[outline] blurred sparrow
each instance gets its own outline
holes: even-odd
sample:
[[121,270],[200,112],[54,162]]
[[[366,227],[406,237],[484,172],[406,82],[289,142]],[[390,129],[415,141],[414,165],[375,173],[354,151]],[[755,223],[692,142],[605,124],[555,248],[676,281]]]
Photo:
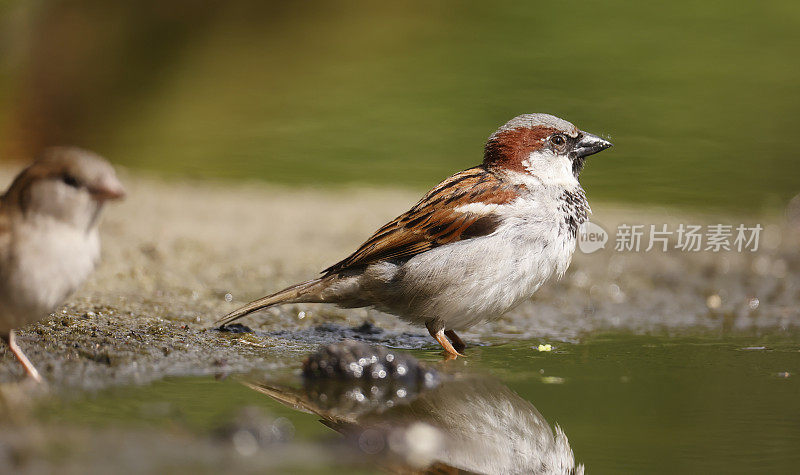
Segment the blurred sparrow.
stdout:
[[75,148],[53,148],[47,150],[32,164],[18,175],[0,200],[0,334],[33,379],[41,381],[39,374],[15,342],[14,328],[45,318],[79,286],[94,268],[99,256],[98,218],[105,201],[122,198],[124,191],[110,164],[93,153]]
[[253,302],[223,317],[215,325],[223,326],[259,309],[285,303],[333,303],[346,308],[370,306],[417,324],[423,324],[449,355],[459,356],[465,345],[455,332],[498,317],[532,295],[552,274],[561,277],[569,265],[576,243],[578,228],[587,219],[590,209],[578,178],[587,157],[611,146],[610,142],[580,130],[571,123],[547,114],[527,114],[513,118],[490,136],[486,144],[483,163],[449,177],[426,194],[414,207],[381,228],[350,256],[323,271],[322,277],[298,284]]

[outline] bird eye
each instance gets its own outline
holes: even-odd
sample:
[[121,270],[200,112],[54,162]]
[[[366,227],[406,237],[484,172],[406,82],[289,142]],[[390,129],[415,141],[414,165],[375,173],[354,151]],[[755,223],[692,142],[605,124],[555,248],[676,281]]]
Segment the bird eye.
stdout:
[[550,140],[552,144],[559,147],[564,145],[566,142],[566,140],[563,135],[560,134],[556,134],[552,136]]
[[80,184],[77,179],[72,176],[68,174],[66,174],[61,177],[62,182],[71,187],[78,188],[80,187]]

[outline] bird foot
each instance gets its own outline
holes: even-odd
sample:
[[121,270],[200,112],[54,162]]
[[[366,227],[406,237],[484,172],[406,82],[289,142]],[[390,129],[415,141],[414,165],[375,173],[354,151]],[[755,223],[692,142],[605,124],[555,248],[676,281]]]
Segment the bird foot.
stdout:
[[[461,354],[446,337],[444,329],[436,329],[430,324],[425,326],[427,327],[431,336],[442,346],[445,351],[447,359],[454,359],[459,356],[463,357],[466,355]],[[462,351],[463,351],[463,343],[458,338],[458,342],[460,342]]]
[[444,334],[446,335],[448,339],[452,342],[454,348],[459,352],[463,352],[466,348],[466,344],[461,339],[455,332],[454,330],[445,330]]
[[29,377],[39,384],[43,381],[38,371],[16,343],[14,330],[11,330],[8,335],[7,342],[10,349],[22,365]]

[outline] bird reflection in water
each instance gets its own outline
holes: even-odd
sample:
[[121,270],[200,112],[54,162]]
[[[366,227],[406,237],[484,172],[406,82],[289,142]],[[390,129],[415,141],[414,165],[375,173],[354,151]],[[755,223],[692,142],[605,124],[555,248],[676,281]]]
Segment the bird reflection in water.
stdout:
[[584,474],[583,465],[577,465],[565,434],[557,424],[554,431],[536,408],[493,377],[483,374],[443,373],[427,367],[409,355],[352,341],[322,348],[304,362],[302,389],[293,388],[262,381],[249,381],[246,385],[294,409],[319,416],[322,423],[342,434],[364,453],[377,456],[384,468],[399,473]]

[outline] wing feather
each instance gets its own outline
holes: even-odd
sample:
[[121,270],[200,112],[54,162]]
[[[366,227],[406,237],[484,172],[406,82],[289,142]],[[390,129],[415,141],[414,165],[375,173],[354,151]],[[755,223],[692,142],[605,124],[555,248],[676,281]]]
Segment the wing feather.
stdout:
[[379,229],[350,256],[321,272],[327,275],[365,266],[379,261],[408,259],[416,255],[442,245],[462,240],[490,234],[499,226],[500,218],[492,212],[500,205],[511,202],[522,193],[522,185],[510,184],[500,177],[483,167],[479,166],[455,174],[438,185],[425,195],[414,207]]

